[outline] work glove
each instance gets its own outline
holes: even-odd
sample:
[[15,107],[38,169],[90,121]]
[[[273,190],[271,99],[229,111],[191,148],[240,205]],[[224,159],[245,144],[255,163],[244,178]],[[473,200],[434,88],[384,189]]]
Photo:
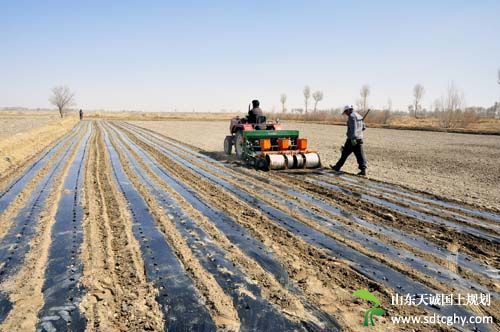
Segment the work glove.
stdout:
[[351,142],[352,146],[356,146],[358,143],[356,139],[352,139]]

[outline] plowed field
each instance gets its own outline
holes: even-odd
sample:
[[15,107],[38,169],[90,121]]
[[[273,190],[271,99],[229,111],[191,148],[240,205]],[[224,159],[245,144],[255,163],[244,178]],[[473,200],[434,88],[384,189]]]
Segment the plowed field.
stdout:
[[[492,331],[499,329],[500,213],[387,183],[343,174],[335,174],[326,169],[289,172],[261,172],[232,161],[219,161],[211,154],[166,135],[126,122],[97,120],[83,121],[40,152],[3,175],[0,182],[0,330],[5,331],[216,331],[363,331],[446,330],[450,329]],[[438,303],[423,305],[392,305],[392,299],[396,295],[449,294],[466,299],[472,295],[490,294],[492,303],[453,305]],[[390,317],[435,315],[466,317],[491,316],[495,322],[459,324],[408,323],[394,324]],[[375,327],[363,327],[363,317],[372,304],[351,295],[359,289],[369,290],[380,302],[386,314],[374,317]]]

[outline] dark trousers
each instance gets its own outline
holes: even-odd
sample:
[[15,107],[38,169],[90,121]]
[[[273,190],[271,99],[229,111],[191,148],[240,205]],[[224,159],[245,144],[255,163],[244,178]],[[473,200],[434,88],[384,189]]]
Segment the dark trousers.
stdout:
[[366,160],[363,148],[363,140],[357,140],[357,144],[354,146],[352,145],[351,140],[347,139],[345,143],[342,152],[340,159],[337,162],[335,166],[336,168],[341,169],[344,164],[349,156],[353,153],[355,154],[358,164],[360,170],[366,170]]

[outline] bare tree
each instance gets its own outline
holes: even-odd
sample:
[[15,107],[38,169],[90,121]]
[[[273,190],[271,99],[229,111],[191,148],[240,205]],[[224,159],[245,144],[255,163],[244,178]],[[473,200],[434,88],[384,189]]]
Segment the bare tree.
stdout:
[[282,105],[282,112],[285,112],[286,111],[285,106],[285,105],[287,98],[286,94],[281,94],[280,99],[280,101]]
[[448,87],[446,95],[436,102],[436,107],[439,111],[440,116],[439,116],[441,124],[444,128],[453,128],[459,125],[463,116],[463,111],[465,107],[465,100],[463,92],[456,87],[452,82]]
[[389,119],[391,116],[392,109],[393,105],[392,100],[393,99],[389,98],[388,97],[387,106],[386,110],[383,111],[383,116],[382,120],[384,124],[387,124]]
[[74,93],[66,86],[57,86],[52,89],[52,94],[49,99],[50,103],[57,107],[61,118],[63,118],[65,112],[67,108],[75,104]]
[[414,101],[414,114],[415,118],[417,118],[417,114],[420,104],[420,102],[425,92],[424,86],[420,84],[416,84],[414,87],[413,91]]
[[308,102],[311,96],[311,92],[310,87],[306,85],[304,88],[303,92],[305,100],[305,111],[307,114],[308,110]]
[[361,101],[363,111],[366,111],[368,107],[367,102],[368,97],[370,93],[370,89],[369,85],[365,85],[367,84],[363,85],[360,91]]
[[318,90],[319,91],[314,92],[313,95],[312,95],[315,102],[314,105],[314,109],[315,113],[317,109],[317,105],[323,98],[323,92]]

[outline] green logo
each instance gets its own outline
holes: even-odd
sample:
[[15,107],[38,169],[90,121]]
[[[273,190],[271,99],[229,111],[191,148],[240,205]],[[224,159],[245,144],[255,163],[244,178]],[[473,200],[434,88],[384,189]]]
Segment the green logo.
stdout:
[[352,295],[359,298],[366,300],[372,303],[372,307],[365,312],[363,326],[370,326],[368,325],[375,326],[373,318],[374,315],[381,316],[387,313],[383,309],[379,307],[381,303],[372,293],[365,289],[360,289],[353,293]]

